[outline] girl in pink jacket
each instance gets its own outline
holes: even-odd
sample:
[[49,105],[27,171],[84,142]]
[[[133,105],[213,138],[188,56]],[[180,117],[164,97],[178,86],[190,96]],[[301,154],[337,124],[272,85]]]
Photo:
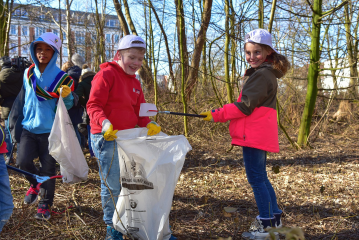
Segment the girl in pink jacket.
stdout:
[[269,236],[268,229],[272,227],[282,227],[281,220],[282,211],[278,207],[276,196],[273,188],[267,177],[266,166],[266,152],[279,152],[277,117],[276,107],[277,79],[283,77],[291,66],[286,57],[280,54],[272,45],[272,38],[270,33],[263,29],[257,29],[246,34],[244,50],[247,62],[250,64],[251,68],[247,69],[245,75],[248,79],[244,85],[237,102],[225,105],[221,108],[203,113],[200,115],[206,115],[205,121],[223,122],[230,121],[229,129],[232,140],[232,145],[243,146],[243,157],[248,181],[252,187],[259,213],[248,232],[243,233],[243,238],[258,239],[264,239]]

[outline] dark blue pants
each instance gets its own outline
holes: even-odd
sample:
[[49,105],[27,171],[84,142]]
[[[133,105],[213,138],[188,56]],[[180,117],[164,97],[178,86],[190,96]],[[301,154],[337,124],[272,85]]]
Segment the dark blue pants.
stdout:
[[[18,151],[17,159],[17,163],[22,170],[35,174],[42,176],[52,176],[56,175],[56,160],[49,154],[48,147],[49,144],[48,139],[50,133],[39,134],[35,134],[23,129],[20,140],[21,144],[21,147]],[[41,186],[40,193],[41,199],[39,204],[46,203],[51,206],[53,202],[55,186],[55,179],[44,182]],[[37,180],[29,176],[25,176],[28,181],[36,187]],[[33,160],[39,156],[40,164],[39,170],[34,164]]]
[[252,188],[260,215],[259,214],[260,218],[265,219],[273,218],[275,216],[272,214],[278,214],[282,212],[278,207],[276,195],[274,190],[267,176],[266,165],[266,151],[254,148],[247,147],[243,147],[243,157],[248,181]]

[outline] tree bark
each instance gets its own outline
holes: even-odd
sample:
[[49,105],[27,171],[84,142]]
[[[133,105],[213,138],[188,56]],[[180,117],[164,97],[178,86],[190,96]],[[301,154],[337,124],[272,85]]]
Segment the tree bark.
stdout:
[[322,0],[314,0],[313,5],[312,25],[311,40],[311,44],[310,63],[308,73],[308,81],[306,98],[300,126],[298,136],[297,142],[299,146],[307,145],[307,139],[310,132],[310,128],[311,124],[312,116],[314,110],[317,94],[317,82],[319,73],[320,47],[320,34],[321,24],[320,19],[322,11]]
[[151,0],[148,0],[149,6],[153,11],[153,13],[155,16],[157,22],[160,28],[164,38],[166,50],[167,55],[168,59],[169,71],[170,76],[170,80],[173,82],[175,81],[173,71],[172,61],[169,48],[168,40],[167,35],[160,20],[156,11],[152,4]]
[[[344,7],[345,19],[345,24],[346,35],[348,54],[348,59],[350,71],[350,82],[349,86],[353,86],[352,87],[348,89],[349,97],[351,98],[355,98],[357,94],[357,87],[354,87],[357,85],[358,79],[357,58],[358,60],[358,41],[356,38],[354,41],[354,36],[352,35],[351,26],[351,18],[348,5],[347,3]],[[358,27],[358,23],[356,23],[357,25]]]
[[226,84],[227,94],[227,99],[228,103],[233,103],[233,92],[229,74],[230,70],[229,60],[230,34],[229,23],[230,19],[229,6],[229,0],[225,0],[225,3],[224,8],[226,17],[225,18],[225,41],[224,60],[225,80]]
[[117,15],[118,16],[122,31],[123,31],[124,35],[128,35],[130,33],[128,27],[127,23],[122,11],[122,7],[118,0],[113,0],[113,1]]
[[213,0],[205,0],[203,14],[203,21],[202,21],[200,29],[198,33],[197,39],[192,57],[191,65],[191,69],[187,80],[186,90],[187,100],[189,101],[191,97],[191,93],[195,86],[197,82],[198,76],[198,70],[201,57],[202,49],[206,38],[206,34],[209,24],[211,17],[212,4]]

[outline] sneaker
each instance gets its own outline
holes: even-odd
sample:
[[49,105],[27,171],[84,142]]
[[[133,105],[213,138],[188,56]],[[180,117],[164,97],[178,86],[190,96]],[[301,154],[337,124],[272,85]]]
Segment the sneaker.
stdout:
[[39,190],[38,190],[32,185],[31,185],[25,196],[24,201],[25,204],[32,204],[36,202],[38,197]]
[[50,208],[48,204],[44,203],[43,204],[39,204],[37,214],[35,216],[36,219],[41,220],[49,220],[51,216]]
[[[251,225],[249,232],[244,232],[242,235],[243,238],[248,239],[270,239],[270,235],[269,232],[266,231],[270,230],[273,227],[275,227],[275,218],[271,219],[262,219],[258,216]],[[275,239],[279,239],[279,236],[277,232],[274,232],[275,236]]]
[[276,221],[275,226],[276,224],[276,228],[281,228],[282,227],[282,223],[281,219],[282,213],[276,213],[278,214],[274,213],[274,216],[276,220],[274,221]]
[[120,232],[116,230],[110,226],[107,226],[107,230],[105,240],[123,240],[123,234]]

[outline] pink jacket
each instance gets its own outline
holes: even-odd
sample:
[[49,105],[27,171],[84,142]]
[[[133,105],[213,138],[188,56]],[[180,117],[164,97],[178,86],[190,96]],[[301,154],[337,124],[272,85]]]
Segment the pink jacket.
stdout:
[[108,119],[112,124],[114,130],[121,130],[133,128],[137,125],[144,128],[151,120],[147,117],[139,117],[140,104],[145,102],[144,96],[142,91],[140,82],[135,77],[135,75],[127,75],[116,62],[107,62],[100,65],[101,70],[97,73],[92,81],[92,85],[89,98],[87,105],[87,111],[90,118],[91,132],[92,134],[101,133],[103,120]]
[[277,70],[273,69],[270,64],[263,64],[256,69],[251,68],[247,70],[245,76],[250,76],[244,85],[237,102],[224,105],[223,108],[217,109],[212,111],[212,117],[215,122],[223,122],[230,121],[229,129],[233,145],[255,148],[270,152],[279,152],[277,117],[276,105],[277,79],[283,76],[283,74]]

